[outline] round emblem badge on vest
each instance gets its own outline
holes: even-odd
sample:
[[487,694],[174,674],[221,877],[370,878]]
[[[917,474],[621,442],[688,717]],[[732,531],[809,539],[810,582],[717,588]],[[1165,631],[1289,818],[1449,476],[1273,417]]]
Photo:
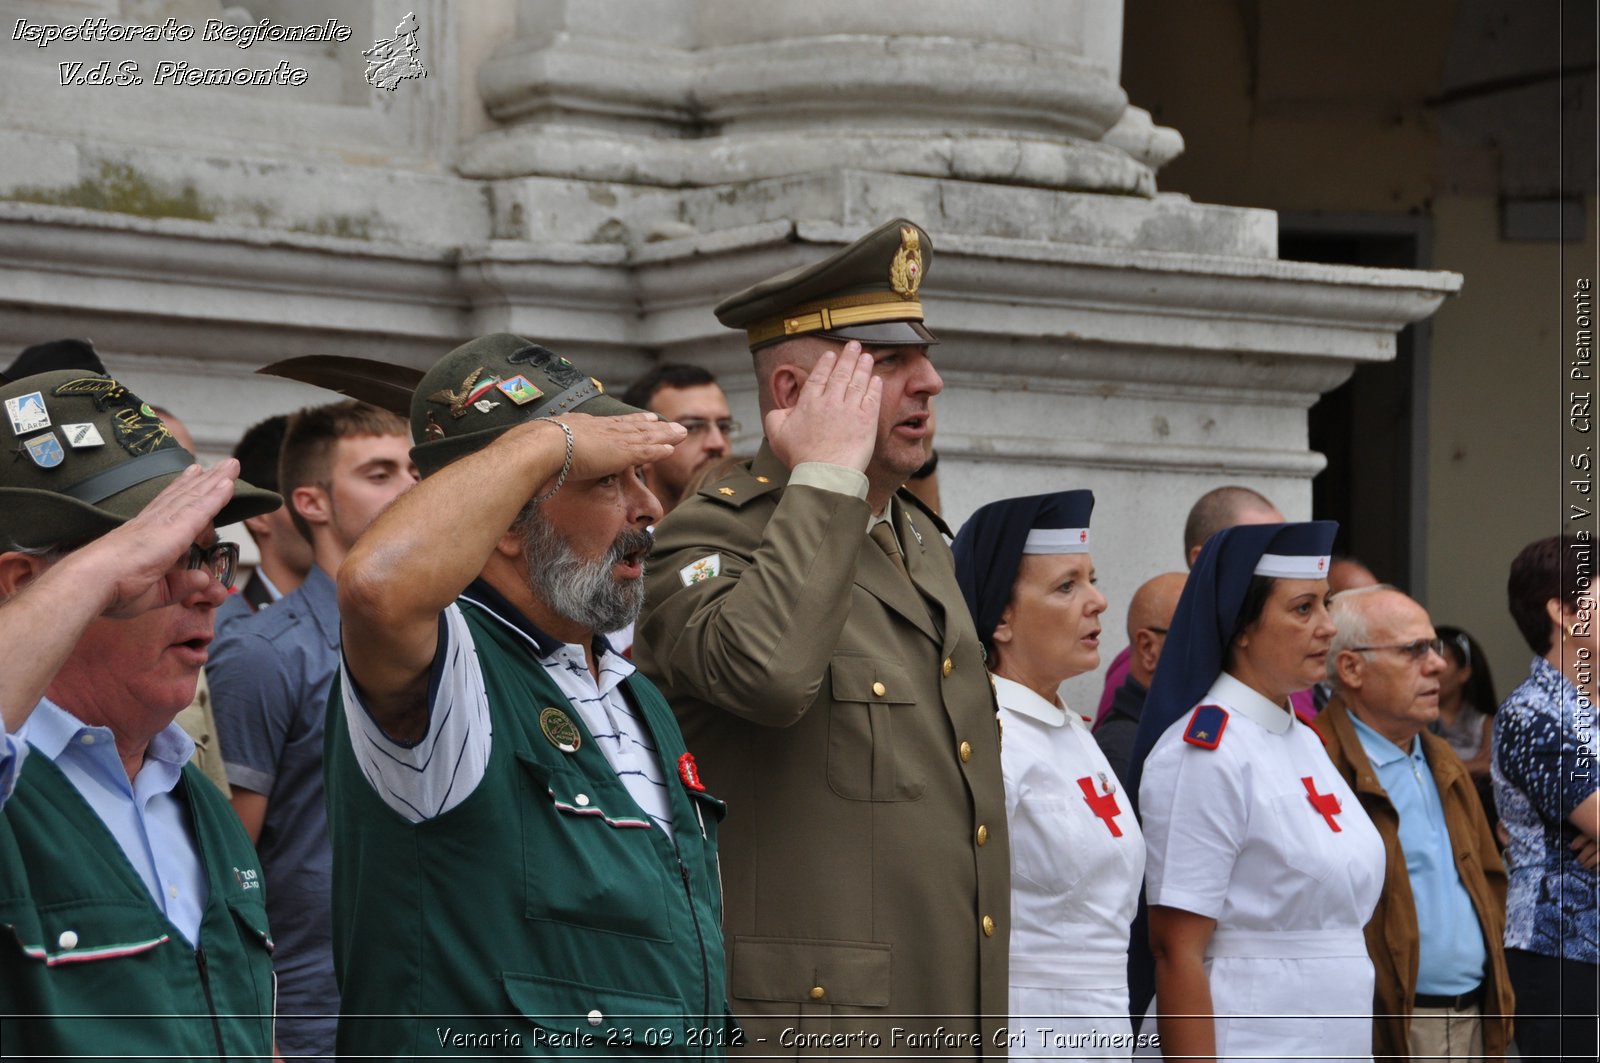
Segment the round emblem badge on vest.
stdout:
[[539,714],[539,725],[546,738],[561,751],[568,754],[575,753],[581,744],[581,733],[570,717],[560,709],[555,707],[547,707]]

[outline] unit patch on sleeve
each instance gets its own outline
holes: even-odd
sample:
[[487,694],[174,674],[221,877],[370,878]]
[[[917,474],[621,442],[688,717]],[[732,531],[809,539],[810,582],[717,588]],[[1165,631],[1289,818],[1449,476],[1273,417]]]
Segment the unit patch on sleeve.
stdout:
[[714,553],[685,566],[679,570],[680,579],[686,587],[715,577],[720,574],[720,554]]

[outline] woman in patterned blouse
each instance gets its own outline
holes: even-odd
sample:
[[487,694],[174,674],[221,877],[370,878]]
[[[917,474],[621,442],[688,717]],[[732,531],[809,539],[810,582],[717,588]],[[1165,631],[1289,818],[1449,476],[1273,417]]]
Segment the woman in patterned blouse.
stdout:
[[1597,1054],[1596,1003],[1600,996],[1600,912],[1597,907],[1600,819],[1600,788],[1596,767],[1596,670],[1600,665],[1600,640],[1596,636],[1595,543],[1585,534],[1542,539],[1527,546],[1512,563],[1508,591],[1511,614],[1535,655],[1529,677],[1508,697],[1495,718],[1492,771],[1500,817],[1509,834],[1506,959],[1517,998],[1516,1040],[1524,1057],[1595,1060]]

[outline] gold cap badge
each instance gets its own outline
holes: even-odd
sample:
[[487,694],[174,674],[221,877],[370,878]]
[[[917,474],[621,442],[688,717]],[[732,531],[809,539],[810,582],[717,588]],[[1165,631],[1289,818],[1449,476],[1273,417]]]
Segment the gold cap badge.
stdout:
[[890,263],[890,286],[895,293],[907,300],[915,300],[922,279],[923,259],[917,230],[910,226],[902,226],[900,232],[902,245]]

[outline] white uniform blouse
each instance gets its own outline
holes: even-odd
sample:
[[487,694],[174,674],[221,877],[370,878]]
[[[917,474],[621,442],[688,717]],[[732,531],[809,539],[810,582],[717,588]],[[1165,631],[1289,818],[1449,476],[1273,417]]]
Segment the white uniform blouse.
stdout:
[[1184,741],[1191,717],[1178,719],[1158,740],[1145,764],[1139,797],[1148,847],[1148,902],[1215,918],[1218,925],[1206,952],[1219,1059],[1240,1057],[1369,1059],[1372,1045],[1373,970],[1362,933],[1380,893],[1386,860],[1381,837],[1333,765],[1313,729],[1225,673],[1213,685],[1203,703],[1221,705],[1229,714],[1215,750]]
[[995,685],[1003,727],[1002,758],[1013,866],[1010,974],[1012,1057],[1065,1056],[1126,1057],[1131,1046],[1126,970],[1129,925],[1134,915],[1145,862],[1144,840],[1127,796],[1083,719],[1070,709],[1062,710],[1020,684],[995,676]]

